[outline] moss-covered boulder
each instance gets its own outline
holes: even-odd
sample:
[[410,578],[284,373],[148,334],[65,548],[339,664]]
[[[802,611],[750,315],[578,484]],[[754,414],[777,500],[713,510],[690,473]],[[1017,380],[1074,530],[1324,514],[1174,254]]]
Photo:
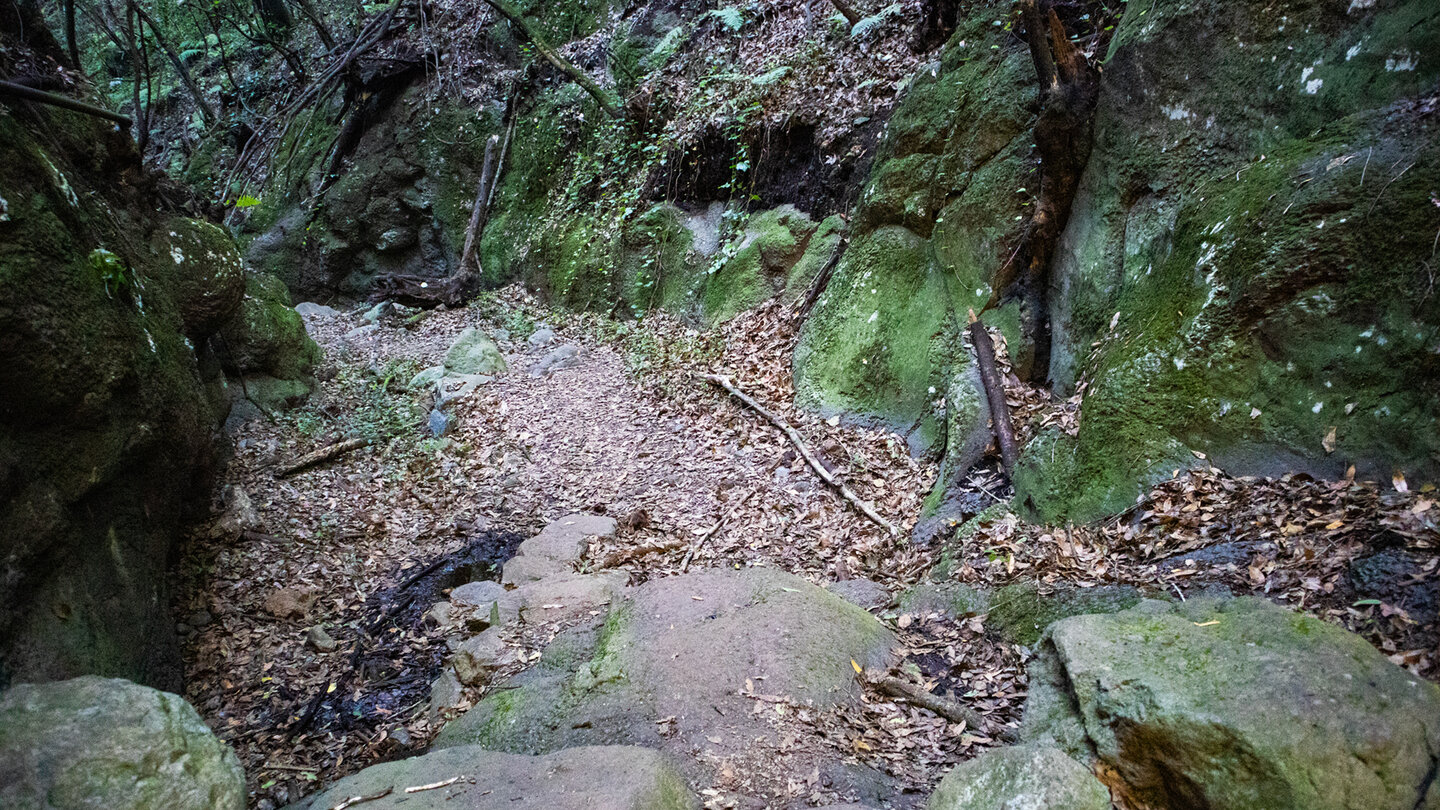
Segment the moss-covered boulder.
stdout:
[[[1030,132],[1035,78],[1026,48],[994,23],[1010,15],[1009,4],[987,3],[966,9],[937,63],[928,65],[917,75],[890,122],[869,180],[861,194],[849,247],[803,328],[795,356],[796,393],[802,402],[825,413],[844,411],[907,433],[916,449],[941,451],[954,441],[957,451],[981,414],[974,407],[974,380],[960,336],[970,309],[979,311],[990,295],[992,276],[1006,259],[1033,191]],[[930,510],[935,512],[952,477],[944,475]],[[955,408],[950,410],[951,389],[957,385]]]
[[[392,791],[366,803],[376,810],[399,808],[409,810],[577,810],[600,808],[619,810],[694,810],[700,805],[684,779],[664,755],[651,749],[623,746],[595,746],[566,749],[542,757],[489,751],[477,746],[457,746],[405,760],[374,765],[337,782],[307,802],[310,808],[331,808],[354,796],[373,796]],[[406,794],[395,787],[442,783],[458,775],[467,777],[453,787]]]
[[15,810],[77,810],[100,807],[122,810],[151,810],[155,808],[193,808],[197,810],[242,810],[246,805],[245,778],[235,754],[214,735],[191,706],[178,696],[121,680],[88,676],[60,682],[17,685],[0,694],[0,805]]
[[751,214],[738,240],[727,248],[726,258],[715,266],[703,285],[702,310],[705,318],[710,322],[724,321],[769,299],[784,289],[791,269],[800,261],[817,226],[809,216],[788,205]]
[[1234,474],[1274,474],[1294,469],[1338,478],[1351,463],[1360,475],[1388,478],[1397,470],[1422,481],[1440,476],[1440,440],[1433,428],[1440,418],[1440,300],[1425,293],[1440,211],[1431,200],[1440,183],[1440,127],[1422,97],[1440,77],[1440,21],[1420,3],[1287,2],[1278,23],[1273,6],[1218,2],[1128,8],[1109,51],[1095,123],[1096,144],[1055,267],[1053,380],[1063,389],[1088,379],[1078,439],[1052,436],[1029,447],[1018,493],[1032,516],[1083,520],[1128,507],[1150,481],[1196,461],[1192,451]]
[[[6,560],[5,584],[0,589],[0,682],[51,680],[98,672],[178,690],[181,670],[165,568],[183,523],[207,508],[216,414],[206,383],[219,384],[219,372],[201,335],[224,317],[233,295],[233,250],[213,226],[190,221],[167,204],[127,135],[107,122],[46,106],[0,106],[0,469],[0,556]],[[32,20],[17,28],[0,25],[0,48],[8,59],[28,59],[27,49],[54,45],[42,23]],[[35,65],[64,63],[59,51],[32,59]]]
[[312,369],[323,358],[320,348],[309,335],[300,316],[291,305],[290,295],[283,282],[274,276],[252,272],[247,276],[244,297],[238,312],[221,328],[221,360],[228,373],[244,378],[243,392],[254,402],[269,409],[288,407],[303,401],[313,387]]
[[447,351],[443,364],[446,374],[481,375],[495,375],[503,372],[508,368],[503,355],[495,343],[485,333],[474,327],[469,327],[458,336]]
[[[793,575],[766,569],[702,572],[650,581],[613,606],[603,628],[568,632],[562,645],[558,640],[535,667],[448,725],[435,741],[438,747],[474,744],[497,750],[535,754],[580,745],[613,744],[641,745],[688,754],[693,745],[719,753],[744,751],[755,737],[773,735],[773,729],[755,713],[752,692],[819,707],[851,703],[860,699],[851,660],[866,668],[886,665],[894,636],[869,613]],[[688,758],[691,777],[702,778],[703,762],[716,762],[718,757]]]
[[1016,810],[1021,807],[1039,810],[1111,810],[1110,792],[1089,770],[1055,747],[1040,745],[1026,745],[987,750],[973,759],[961,763],[947,773],[925,804],[926,810]]
[[173,265],[159,263],[156,269],[178,307],[186,333],[194,339],[203,339],[216,332],[234,313],[245,295],[247,280],[240,255],[233,239],[223,228],[208,222],[175,216],[156,230],[156,253],[170,258]]
[[1402,810],[1440,807],[1440,788],[1434,777],[1440,762],[1440,688],[1393,665],[1364,639],[1323,621],[1283,609],[1261,599],[1247,598],[1223,601],[1195,600],[1180,604],[1147,602],[1117,614],[1070,617],[1052,625],[1032,666],[1023,729],[1026,739],[1058,741],[1069,753],[1114,775],[1111,785],[1133,806],[1212,808],[1216,810]]
[[986,627],[1012,641],[1027,645],[1035,644],[1049,625],[1062,619],[1078,615],[1114,613],[1133,607],[1143,599],[1142,595],[1134,586],[1118,585],[1104,585],[1088,588],[1082,588],[1064,585],[1043,588],[1033,581],[1022,581],[997,589],[989,601]]

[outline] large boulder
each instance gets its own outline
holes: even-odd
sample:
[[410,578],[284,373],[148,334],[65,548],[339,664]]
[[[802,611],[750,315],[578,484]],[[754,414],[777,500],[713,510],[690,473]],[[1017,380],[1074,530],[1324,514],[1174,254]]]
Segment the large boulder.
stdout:
[[1116,614],[1071,617],[1053,624],[1032,667],[1023,730],[1026,739],[1054,739],[1076,757],[1096,761],[1115,778],[1111,786],[1134,806],[1228,810],[1402,810],[1440,807],[1440,786],[1434,777],[1440,761],[1440,688],[1393,665],[1363,639],[1337,627],[1254,598],[1221,601],[1197,600],[1175,605],[1150,601]]
[[290,293],[277,277],[262,273],[251,273],[246,280],[244,297],[238,312],[221,329],[223,359],[227,372],[247,378],[268,379],[297,383],[306,393],[312,385],[311,372],[322,356],[321,351],[306,330],[302,318],[291,305]]
[[[0,560],[0,683],[59,679],[87,673],[118,675],[169,688],[179,688],[181,670],[165,570],[180,527],[206,510],[215,457],[211,438],[224,405],[223,379],[201,335],[227,316],[234,300],[233,251],[218,228],[188,219],[168,203],[157,178],[145,172],[131,139],[110,123],[38,105],[0,105]],[[28,49],[53,46],[40,18],[0,27],[0,51],[33,65],[63,64],[63,53],[24,56]]]
[[970,760],[961,763],[947,773],[927,802],[926,810],[1018,810],[1022,808],[1037,810],[1111,810],[1110,793],[1089,770],[1055,747],[1042,745],[1025,745],[989,750]]
[[538,665],[448,725],[435,740],[438,747],[475,744],[498,750],[537,753],[578,745],[629,744],[675,750],[694,766],[691,747],[731,753],[747,751],[757,738],[772,738],[775,732],[755,708],[781,702],[827,707],[858,701],[860,692],[852,665],[884,667],[895,639],[871,614],[793,575],[765,568],[734,571],[708,571],[650,581],[613,606],[603,628],[567,631],[545,653]]
[[115,810],[154,810],[161,807],[191,810],[243,810],[246,794],[244,775],[235,754],[208,729],[193,708],[180,697],[122,680],[87,676],[61,682],[17,685],[0,695],[0,805],[13,810],[64,810],[88,808]]
[[[374,796],[388,790],[387,794],[362,805],[369,810],[400,808],[404,810],[691,810],[699,805],[684,780],[659,752],[638,747],[606,746],[572,748],[544,756],[527,756],[491,751],[475,746],[460,746],[437,751],[415,758],[376,765],[343,779],[301,805],[312,810],[327,810],[354,796]],[[445,782],[459,777],[458,781],[443,788],[407,793],[404,788]]]

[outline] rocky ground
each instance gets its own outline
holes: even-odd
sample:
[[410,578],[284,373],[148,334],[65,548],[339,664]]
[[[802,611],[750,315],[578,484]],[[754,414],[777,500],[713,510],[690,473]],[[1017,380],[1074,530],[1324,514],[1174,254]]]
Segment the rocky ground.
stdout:
[[[1436,678],[1436,498],[1392,482],[1229,479],[1217,470],[1176,476],[1118,519],[1093,527],[1059,529],[1025,524],[1003,506],[1009,491],[996,473],[981,469],[967,482],[977,513],[950,542],[922,548],[907,538],[936,472],[889,432],[819,418],[791,407],[791,312],[773,303],[706,335],[660,317],[640,326],[548,311],[517,289],[460,310],[428,313],[300,308],[327,357],[320,390],[304,408],[231,420],[235,449],[217,523],[185,553],[180,605],[192,704],[241,757],[254,807],[285,806],[375,762],[436,751],[332,787],[310,807],[417,786],[420,805],[482,790],[491,767],[518,785],[546,763],[523,755],[629,762],[640,774],[573,806],[631,806],[614,791],[652,791],[651,806],[686,806],[686,782],[711,807],[919,806],[957,760],[995,762],[974,778],[988,785],[1014,764],[974,756],[1029,736],[1028,669],[1083,665],[1040,632],[1056,618],[1128,609],[1164,612],[1159,602],[1256,592],[1362,634],[1418,683]],[[1061,718],[1044,736],[1101,752],[1095,769],[1120,806],[1146,806],[1146,769],[1093,722],[1078,733]],[[893,536],[820,481],[782,432],[696,375],[719,371],[801,433],[820,461],[901,532]],[[1026,430],[1044,422],[1073,428],[1073,408],[1015,383],[1009,393]],[[352,450],[289,474],[297,459],[349,439]],[[612,748],[635,745],[667,755],[655,765]],[[1424,724],[1407,739],[1434,753],[1436,728]],[[1024,756],[1069,758],[1043,745]]]

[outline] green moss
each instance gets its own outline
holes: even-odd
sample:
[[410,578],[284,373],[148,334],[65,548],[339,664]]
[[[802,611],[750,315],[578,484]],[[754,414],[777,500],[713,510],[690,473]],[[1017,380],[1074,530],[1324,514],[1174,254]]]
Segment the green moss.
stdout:
[[1042,593],[1035,582],[1022,582],[1003,587],[996,591],[989,603],[986,624],[987,628],[1010,640],[1027,645],[1034,645],[1049,625],[1061,619],[1079,615],[1118,612],[1137,605],[1143,596],[1132,586],[1101,586],[1089,589],[1062,587],[1049,593]]
[[800,257],[790,268],[786,274],[782,299],[788,303],[799,302],[808,293],[816,278],[833,257],[848,229],[845,219],[839,213],[828,217],[819,223]]
[[795,354],[797,396],[802,402],[827,412],[844,411],[875,417],[906,432],[919,425],[922,443],[930,444],[938,438],[938,424],[930,404],[942,388],[949,337],[954,331],[944,278],[933,269],[925,241],[904,228],[887,227],[857,238],[841,260],[835,274],[804,327]]

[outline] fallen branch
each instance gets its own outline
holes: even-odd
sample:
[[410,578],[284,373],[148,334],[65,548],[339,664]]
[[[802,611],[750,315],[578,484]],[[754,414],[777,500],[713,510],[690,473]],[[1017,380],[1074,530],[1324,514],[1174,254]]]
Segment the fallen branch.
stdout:
[[810,466],[822,480],[836,490],[847,500],[873,522],[880,526],[893,536],[897,536],[899,532],[897,528],[878,514],[871,505],[862,500],[842,482],[830,473],[819,461],[794,428],[767,410],[752,398],[737,388],[729,378],[719,375],[701,374],[700,377],[725,390],[761,415],[784,432]]
[[331,810],[345,810],[351,806],[365,802],[374,801],[389,795],[394,791],[392,786],[374,794],[359,796],[355,796],[348,798],[331,808]]
[[641,545],[618,550],[604,557],[595,564],[594,569],[603,569],[612,568],[638,559],[652,553],[661,553],[675,550],[685,545],[684,540],[672,540],[658,543]]
[[461,778],[457,776],[447,780],[423,785],[407,787],[404,792],[410,794],[442,788],[453,784]]
[[0,96],[9,96],[61,108],[91,116],[98,117],[113,121],[127,128],[132,125],[132,119],[124,115],[65,96],[29,87],[22,84],[0,80]]
[[1003,385],[997,368],[993,343],[983,324],[977,320],[972,309],[969,315],[969,331],[977,359],[980,375],[989,405],[992,427],[1001,451],[1002,462],[1006,476],[1013,481],[1013,472],[1018,459],[1018,451],[1013,426]]
[[694,554],[703,546],[706,541],[718,531],[731,516],[758,491],[758,487],[751,490],[733,504],[720,518],[717,522],[699,536],[691,545],[682,561],[680,570],[682,574],[686,572]]
[[827,287],[842,256],[848,245],[849,238],[848,235],[841,237],[830,257],[817,275],[801,305],[797,308],[795,318],[799,323],[807,319],[811,310]]
[[978,731],[981,727],[982,719],[978,713],[960,704],[930,692],[894,677],[885,677],[872,682],[875,687],[884,693],[904,700],[954,723],[965,723],[967,727]]
[[276,478],[284,478],[324,462],[338,457],[353,450],[371,445],[371,440],[367,438],[356,438],[335,443],[314,451],[279,469],[276,473]]

